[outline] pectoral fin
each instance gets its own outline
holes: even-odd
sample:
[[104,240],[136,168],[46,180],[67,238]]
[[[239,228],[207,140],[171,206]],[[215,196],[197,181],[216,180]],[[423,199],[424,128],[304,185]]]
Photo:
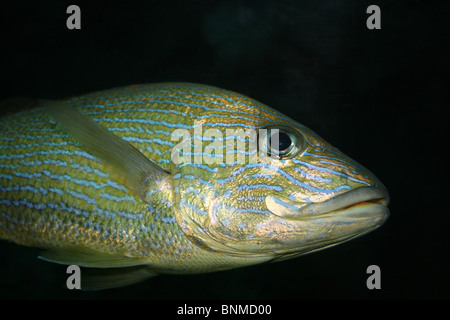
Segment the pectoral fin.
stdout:
[[47,109],[53,119],[57,122],[59,126],[84,148],[87,152],[100,159],[103,163],[112,167],[111,171],[117,179],[131,190],[142,199],[145,200],[145,191],[154,187],[150,184],[154,181],[156,186],[170,177],[169,173],[152,162],[133,146],[87,117],[67,105],[62,101],[41,101],[41,105]]

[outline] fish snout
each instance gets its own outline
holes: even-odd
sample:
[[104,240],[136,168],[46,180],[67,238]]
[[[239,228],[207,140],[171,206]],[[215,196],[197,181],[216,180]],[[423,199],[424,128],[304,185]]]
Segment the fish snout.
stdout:
[[385,221],[390,213],[386,206],[389,204],[389,195],[385,188],[375,187],[359,187],[333,197],[322,202],[314,203],[297,203],[273,194],[267,196],[265,200],[267,208],[275,215],[283,218],[297,220],[316,218],[324,218],[338,215],[342,217],[353,218],[371,218],[378,217],[381,223]]

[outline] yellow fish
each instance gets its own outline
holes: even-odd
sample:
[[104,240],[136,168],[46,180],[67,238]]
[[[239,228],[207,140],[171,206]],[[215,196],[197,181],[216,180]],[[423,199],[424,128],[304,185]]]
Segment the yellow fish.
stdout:
[[[271,108],[244,95],[210,86],[190,83],[163,83],[130,86],[93,93],[58,101],[40,101],[39,107],[7,116],[0,120],[0,237],[22,245],[46,248],[40,257],[53,262],[83,267],[82,288],[109,288],[131,284],[161,273],[192,274],[223,270],[294,257],[335,245],[367,233],[381,226],[389,215],[387,190],[372,173],[328,143],[310,129]],[[95,276],[84,277],[84,270],[97,267]]]

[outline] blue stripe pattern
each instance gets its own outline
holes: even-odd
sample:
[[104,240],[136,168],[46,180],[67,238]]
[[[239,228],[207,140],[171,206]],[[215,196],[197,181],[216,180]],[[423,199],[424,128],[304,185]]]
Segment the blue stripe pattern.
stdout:
[[[105,251],[119,251],[177,263],[187,263],[197,247],[187,240],[178,222],[182,221],[193,235],[205,234],[210,239],[245,239],[257,237],[258,230],[274,236],[277,231],[267,229],[263,222],[273,215],[265,205],[266,195],[279,194],[294,202],[312,202],[318,198],[331,197],[356,187],[376,185],[377,181],[372,174],[325,142],[314,132],[284,115],[252,99],[236,93],[204,85],[167,83],[158,85],[143,85],[115,89],[68,99],[66,103],[134,146],[145,156],[172,174],[173,197],[167,198],[163,190],[148,190],[146,195],[151,200],[147,203],[121,184],[113,169],[105,166],[57,126],[42,109],[37,108],[0,121],[3,129],[0,134],[0,238],[7,229],[17,238],[23,237],[25,225],[32,230],[30,243],[46,244],[54,238],[71,245],[81,244]],[[226,142],[242,142],[248,146],[252,137],[226,136],[226,129],[258,129],[277,124],[290,127],[300,132],[304,139],[304,149],[296,158],[283,160],[259,159],[254,163],[241,163],[234,156],[231,163],[222,163],[231,155],[256,156],[256,150],[227,150]],[[203,159],[201,163],[195,161],[174,165],[171,160],[171,150],[181,142],[171,139],[175,129],[184,129],[190,132],[189,151],[184,156]],[[203,160],[211,155],[213,145],[208,142],[220,142],[215,157],[220,163],[207,163]],[[207,129],[219,129],[221,137],[202,137]],[[193,148],[199,139],[204,143],[201,151]],[[284,219],[277,218],[279,225],[288,224]],[[203,128],[199,137],[199,122]]]

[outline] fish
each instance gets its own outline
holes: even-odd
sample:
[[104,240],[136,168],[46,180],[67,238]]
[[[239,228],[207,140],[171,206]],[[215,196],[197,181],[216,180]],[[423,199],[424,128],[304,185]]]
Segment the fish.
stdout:
[[282,261],[334,246],[366,234],[382,226],[389,216],[389,195],[386,188],[373,173],[330,144],[309,128],[266,105],[239,93],[204,84],[168,82],[120,87],[59,100],[37,100],[35,107],[4,116],[0,121],[0,238],[20,245],[43,248],[39,258],[50,262],[82,267],[82,289],[91,290],[114,288],[134,284],[160,274],[195,274],[227,270],[261,263]]

